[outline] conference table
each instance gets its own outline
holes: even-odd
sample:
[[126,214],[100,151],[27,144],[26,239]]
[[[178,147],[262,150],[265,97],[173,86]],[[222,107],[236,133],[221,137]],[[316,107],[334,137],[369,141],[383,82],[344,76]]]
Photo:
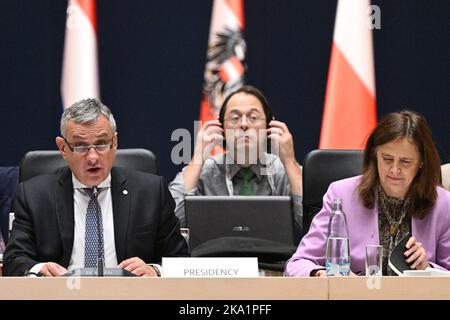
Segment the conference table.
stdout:
[[44,278],[0,277],[0,300],[24,299],[29,300],[50,300],[54,299],[63,300],[344,300],[348,299],[369,300],[412,299],[416,300],[439,299],[450,299],[450,277],[382,277],[378,278],[362,277],[343,277],[313,278],[297,277],[293,278],[275,277],[245,278],[135,278],[121,277],[100,278],[90,277]]

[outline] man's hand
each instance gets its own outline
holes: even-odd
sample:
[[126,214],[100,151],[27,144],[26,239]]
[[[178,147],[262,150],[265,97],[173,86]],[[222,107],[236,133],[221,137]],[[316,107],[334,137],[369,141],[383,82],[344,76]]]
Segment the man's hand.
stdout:
[[217,145],[222,144],[224,139],[223,133],[223,129],[220,122],[217,120],[212,120],[204,123],[197,134],[196,142],[194,154],[189,164],[183,172],[183,176],[185,191],[189,192],[198,185],[198,182],[204,161],[211,155],[212,148]]
[[143,260],[137,257],[133,257],[123,261],[119,264],[119,267],[124,269],[138,276],[147,277],[156,277],[158,276],[155,270],[152,266],[147,265]]
[[267,137],[272,141],[272,149],[275,147],[274,153],[277,153],[284,166],[289,182],[291,193],[295,195],[303,195],[302,176],[301,170],[295,158],[293,138],[285,123],[273,120],[269,123],[269,129],[267,129]]
[[275,150],[279,149],[278,150],[278,154],[284,165],[288,162],[296,162],[295,157],[293,139],[291,133],[290,133],[286,124],[279,121],[273,120],[269,123],[269,127],[267,130],[267,136],[272,142],[272,147],[275,146]]
[[202,164],[210,155],[213,148],[217,145],[221,145],[224,139],[224,132],[221,123],[217,120],[212,120],[205,122],[197,133],[196,142],[194,153],[192,161],[196,164]]
[[64,275],[66,272],[67,274],[67,269],[56,263],[52,262],[46,262],[41,268],[40,273],[45,276],[48,277],[56,277]]

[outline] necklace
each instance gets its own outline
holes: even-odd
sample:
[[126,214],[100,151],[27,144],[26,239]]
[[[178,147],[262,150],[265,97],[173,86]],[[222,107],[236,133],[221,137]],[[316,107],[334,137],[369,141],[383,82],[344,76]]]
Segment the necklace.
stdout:
[[[396,236],[398,232],[399,227],[400,223],[401,225],[402,219],[397,222],[393,222],[389,221],[389,217],[388,219],[390,226],[389,232],[390,232],[391,237],[395,237]],[[387,214],[386,216],[388,216]]]

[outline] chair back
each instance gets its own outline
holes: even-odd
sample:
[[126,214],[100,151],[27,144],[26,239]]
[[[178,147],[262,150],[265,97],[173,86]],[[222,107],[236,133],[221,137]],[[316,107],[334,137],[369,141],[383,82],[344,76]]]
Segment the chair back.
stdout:
[[321,149],[314,150],[307,154],[304,160],[302,176],[303,182],[303,231],[307,232],[314,216],[321,210],[322,206],[323,197],[331,183],[338,180],[358,175],[362,173],[363,155],[363,151],[357,150],[342,150]]
[[446,163],[441,166],[441,173],[442,183],[443,187],[450,191],[450,163]]
[[[19,168],[19,181],[21,182],[38,175],[55,172],[58,169],[67,165],[66,161],[62,157],[59,151],[55,150],[39,150],[37,151],[31,151],[27,152],[21,161]],[[159,174],[159,167],[157,159],[153,152],[146,149],[137,148],[133,149],[117,149],[116,156],[115,166],[123,167],[154,174]]]

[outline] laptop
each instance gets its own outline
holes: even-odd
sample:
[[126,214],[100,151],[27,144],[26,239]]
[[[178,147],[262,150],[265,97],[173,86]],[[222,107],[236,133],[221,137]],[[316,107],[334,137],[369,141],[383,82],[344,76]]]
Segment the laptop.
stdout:
[[289,245],[295,245],[294,236],[294,218],[292,209],[291,198],[288,196],[187,196],[185,199],[185,211],[186,225],[189,229],[190,237],[190,250],[209,240],[224,237],[250,237],[273,241]]

